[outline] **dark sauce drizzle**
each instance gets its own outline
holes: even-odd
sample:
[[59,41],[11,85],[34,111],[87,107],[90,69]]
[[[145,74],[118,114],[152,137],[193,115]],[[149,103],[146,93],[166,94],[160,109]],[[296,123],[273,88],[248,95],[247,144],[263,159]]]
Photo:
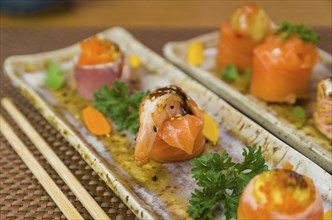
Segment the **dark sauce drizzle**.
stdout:
[[[151,100],[164,95],[168,93],[174,93],[178,96],[179,96],[182,102],[182,106],[181,104],[182,110],[182,114],[183,116],[187,114],[193,115],[193,114],[189,106],[188,105],[188,98],[184,91],[180,88],[178,86],[172,85],[171,86],[163,87],[156,90],[149,94],[148,98]],[[171,107],[172,109],[172,106]],[[173,107],[174,109],[174,106]]]
[[284,183],[286,187],[297,187],[304,188],[308,187],[308,185],[303,176],[293,171],[285,170],[283,170],[286,174],[288,177]]

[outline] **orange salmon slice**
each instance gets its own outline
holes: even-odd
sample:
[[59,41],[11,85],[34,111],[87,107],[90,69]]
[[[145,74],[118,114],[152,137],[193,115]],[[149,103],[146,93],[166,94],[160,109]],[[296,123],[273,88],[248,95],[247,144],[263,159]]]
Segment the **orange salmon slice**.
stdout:
[[193,152],[197,135],[202,131],[203,127],[203,121],[197,117],[189,114],[179,118],[175,118],[174,120],[168,120],[163,123],[157,135],[169,145],[173,147],[178,148],[184,151],[188,154],[191,155]]

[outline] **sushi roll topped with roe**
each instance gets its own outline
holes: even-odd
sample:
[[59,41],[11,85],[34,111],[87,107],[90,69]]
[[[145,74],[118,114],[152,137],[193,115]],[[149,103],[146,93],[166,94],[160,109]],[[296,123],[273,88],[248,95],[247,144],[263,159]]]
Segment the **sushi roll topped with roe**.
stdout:
[[75,64],[75,71],[74,75],[76,81],[78,94],[83,98],[90,100],[92,101],[94,92],[104,85],[108,85],[111,89],[112,88],[114,80],[123,81],[121,82],[129,83],[130,75],[130,69],[129,60],[127,56],[123,54],[117,44],[109,40],[100,39],[99,37],[95,36],[91,38],[86,40],[85,40],[80,43],[81,52],[79,58]]

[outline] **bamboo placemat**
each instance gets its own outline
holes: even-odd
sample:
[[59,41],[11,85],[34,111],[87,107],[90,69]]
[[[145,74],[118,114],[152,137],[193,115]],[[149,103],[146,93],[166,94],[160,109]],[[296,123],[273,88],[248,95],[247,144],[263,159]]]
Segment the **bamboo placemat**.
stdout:
[[[116,220],[125,219],[135,219],[134,215],[108,187],[88,165],[75,150],[41,115],[28,100],[17,91],[4,76],[2,72],[3,62],[6,57],[13,55],[34,53],[62,48],[68,46],[105,29],[97,28],[85,29],[73,28],[75,29],[63,28],[1,28],[0,61],[1,61],[0,88],[0,97],[10,97],[18,107],[66,165],[92,196],[111,218]],[[2,135],[0,135],[0,219],[64,219],[65,217],[29,170],[20,159]],[[209,29],[130,29],[129,31],[137,38],[156,52],[161,53],[161,48],[167,41],[174,40],[184,40],[213,30]],[[85,219],[93,219],[87,211],[37,150],[7,115],[3,109],[0,109],[0,113],[4,115],[11,125],[15,127],[17,133],[30,150]],[[332,33],[330,28],[315,28],[321,35],[321,41],[318,46],[328,52],[332,53],[331,42]]]

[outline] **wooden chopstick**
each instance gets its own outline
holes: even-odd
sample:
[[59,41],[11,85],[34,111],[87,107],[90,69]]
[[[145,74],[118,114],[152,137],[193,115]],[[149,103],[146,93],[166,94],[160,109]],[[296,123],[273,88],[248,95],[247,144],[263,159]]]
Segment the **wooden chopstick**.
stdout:
[[28,149],[24,144],[18,137],[5,119],[0,115],[0,131],[11,145],[16,152],[28,167],[41,184],[57,205],[59,208],[68,219],[83,219],[83,218],[55,183],[44,169],[39,163]]
[[51,148],[46,142],[38,133],[34,128],[23,115],[16,107],[8,98],[2,98],[1,103],[4,108],[11,116],[18,125],[42,154],[53,168],[68,186],[91,215],[95,219],[110,219],[107,215],[75,177]]

